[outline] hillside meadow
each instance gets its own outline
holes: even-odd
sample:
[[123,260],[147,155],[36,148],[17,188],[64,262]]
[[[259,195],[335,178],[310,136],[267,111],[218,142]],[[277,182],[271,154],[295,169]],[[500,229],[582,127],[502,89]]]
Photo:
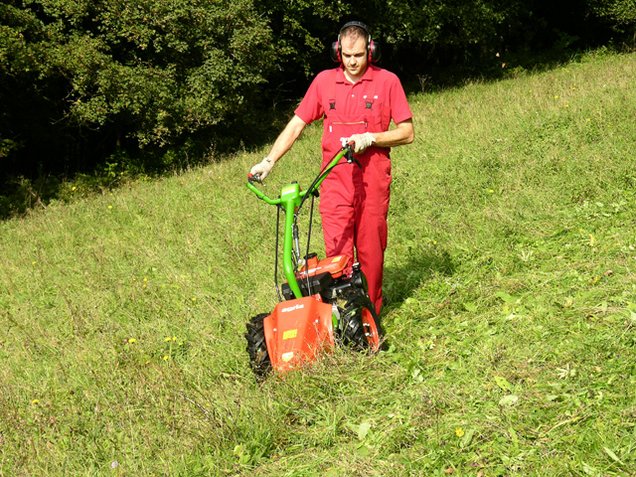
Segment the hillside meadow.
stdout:
[[[0,475],[201,476],[636,476],[636,55],[601,52],[588,53],[548,72],[519,72],[509,79],[410,96],[418,136],[413,144],[393,150],[393,186],[385,280],[386,305],[383,315],[388,350],[372,356],[340,349],[309,368],[257,384],[250,369],[243,334],[250,316],[273,309],[274,212],[244,187],[246,173],[265,151],[246,152],[179,175],[130,183],[97,196],[67,185],[77,196],[0,224]],[[320,126],[311,126],[263,186],[270,196],[292,179],[306,186],[318,170]],[[313,244],[320,251],[320,230],[315,226]]]

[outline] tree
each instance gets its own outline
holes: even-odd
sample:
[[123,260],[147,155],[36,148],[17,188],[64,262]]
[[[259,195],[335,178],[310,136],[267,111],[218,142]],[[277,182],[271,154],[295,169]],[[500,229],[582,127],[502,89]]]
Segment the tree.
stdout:
[[330,64],[328,50],[341,24],[356,18],[370,24],[375,38],[383,44],[384,65],[406,77],[422,73],[441,78],[441,71],[460,66],[466,71],[480,74],[502,67],[499,53],[520,51],[533,54],[543,49],[600,44],[612,34],[633,37],[636,20],[635,0],[566,0],[562,2],[507,0],[130,0],[5,0],[0,6],[0,148],[0,175],[69,172],[87,169],[118,152],[159,159],[162,166],[194,145],[239,144],[245,133],[268,129],[269,115],[282,102],[289,106],[305,89],[311,75]]
[[15,122],[27,101],[32,118],[45,113],[40,129],[72,131],[80,139],[85,132],[95,141],[95,132],[112,137],[112,142],[131,141],[139,148],[152,147],[159,148],[178,144],[188,135],[212,128],[232,116],[250,111],[249,98],[256,96],[275,64],[274,57],[275,50],[267,20],[258,14],[251,0],[222,0],[214,2],[199,0],[100,0],[96,2],[67,0],[35,0],[22,3],[15,1],[1,6],[0,53],[1,99],[11,107],[4,111],[0,126],[2,153],[5,157],[23,148],[28,153],[38,152],[29,139],[29,120]]

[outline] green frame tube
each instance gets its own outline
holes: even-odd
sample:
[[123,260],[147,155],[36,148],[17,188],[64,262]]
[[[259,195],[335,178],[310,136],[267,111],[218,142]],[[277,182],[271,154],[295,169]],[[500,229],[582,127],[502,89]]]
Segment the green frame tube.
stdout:
[[248,180],[247,187],[260,199],[270,205],[280,206],[284,210],[285,214],[284,236],[283,243],[283,268],[285,277],[292,292],[296,298],[301,298],[302,294],[296,278],[296,270],[294,269],[292,257],[293,253],[293,233],[294,217],[296,212],[303,202],[304,198],[315,192],[333,169],[340,161],[344,156],[350,154],[351,150],[350,146],[345,146],[338,152],[323,171],[313,182],[309,189],[302,191],[297,183],[288,184],[282,187],[279,199],[271,199],[255,186],[253,182]]

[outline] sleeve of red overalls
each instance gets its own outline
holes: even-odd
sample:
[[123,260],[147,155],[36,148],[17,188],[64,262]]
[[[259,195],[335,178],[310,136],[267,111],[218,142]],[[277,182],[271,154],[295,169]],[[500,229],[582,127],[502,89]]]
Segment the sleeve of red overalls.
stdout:
[[391,117],[393,121],[397,124],[412,118],[412,114],[403,88],[398,77],[394,76],[391,86],[390,91]]
[[323,117],[324,113],[320,92],[321,86],[324,82],[324,76],[326,72],[321,72],[314,78],[305,95],[296,109],[294,113],[307,124],[308,124]]

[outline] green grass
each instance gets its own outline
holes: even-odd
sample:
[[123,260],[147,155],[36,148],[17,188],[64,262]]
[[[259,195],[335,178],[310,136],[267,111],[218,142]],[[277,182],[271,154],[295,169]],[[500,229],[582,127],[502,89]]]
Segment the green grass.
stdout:
[[[160,180],[132,183],[112,193],[55,204],[0,225],[0,476],[43,475],[448,476],[636,476],[636,56],[596,53],[552,71],[412,97],[417,136],[414,145],[394,149],[394,177],[385,288],[387,299],[384,320],[390,349],[372,357],[339,350],[311,368],[256,384],[249,368],[243,334],[248,317],[273,308],[272,266],[275,213],[243,187],[246,172],[263,151]],[[320,127],[311,127],[265,185],[272,195],[282,183],[295,179],[306,185],[318,168]]]

